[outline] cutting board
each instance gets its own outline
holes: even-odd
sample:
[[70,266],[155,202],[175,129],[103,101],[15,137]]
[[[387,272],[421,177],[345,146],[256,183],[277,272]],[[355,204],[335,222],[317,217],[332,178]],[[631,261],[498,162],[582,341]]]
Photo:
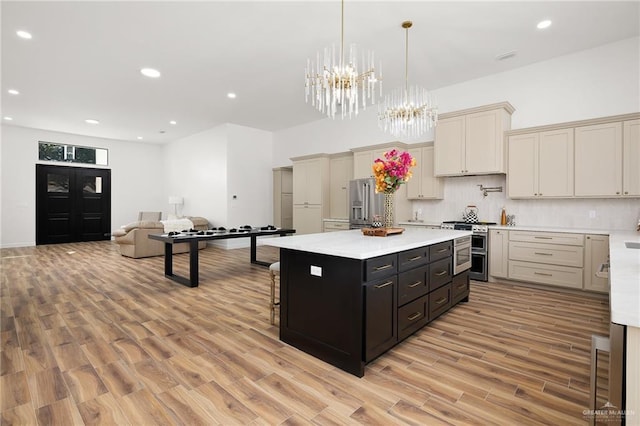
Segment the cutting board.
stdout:
[[386,228],[383,227],[379,228],[362,228],[362,234],[369,236],[385,236],[397,234],[400,234],[406,229],[402,228]]

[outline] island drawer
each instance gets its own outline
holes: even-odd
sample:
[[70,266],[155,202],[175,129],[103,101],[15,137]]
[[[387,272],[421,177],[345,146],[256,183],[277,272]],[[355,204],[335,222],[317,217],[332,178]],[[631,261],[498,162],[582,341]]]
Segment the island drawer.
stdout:
[[430,264],[429,271],[429,291],[432,291],[438,288],[451,281],[452,275],[452,261],[450,257]]
[[398,283],[398,306],[402,306],[402,305],[428,293],[428,286],[427,282],[429,267],[426,265],[421,267],[408,271],[399,274]]
[[379,279],[393,275],[397,273],[397,254],[386,255],[366,260],[365,263],[365,281],[369,281]]
[[452,287],[450,283],[434,291],[429,294],[429,316],[430,320],[434,319],[446,311],[451,307],[452,301]]
[[398,337],[399,341],[402,340],[423,326],[428,323],[429,296],[425,295],[413,301],[398,309]]
[[429,246],[429,258],[431,262],[448,257],[452,256],[453,247],[451,241],[447,241]]
[[429,261],[429,248],[430,247],[427,246],[405,251],[398,254],[398,267],[400,272],[406,271],[413,268],[423,265],[427,264]]
[[470,285],[469,272],[468,270],[454,276],[452,282],[452,302],[456,303],[461,300],[468,296],[470,291]]

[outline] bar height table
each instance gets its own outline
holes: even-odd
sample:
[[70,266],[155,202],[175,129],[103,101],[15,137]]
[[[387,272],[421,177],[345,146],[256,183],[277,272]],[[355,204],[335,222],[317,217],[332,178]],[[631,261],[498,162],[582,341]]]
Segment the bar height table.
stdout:
[[[283,236],[295,233],[295,229],[281,228],[282,229],[268,230],[254,229],[241,232],[218,231],[208,235],[186,234],[179,234],[170,236],[167,234],[151,234],[148,238],[160,241],[165,243],[165,257],[164,264],[166,277],[180,284],[190,287],[197,287],[199,284],[199,255],[198,244],[200,241],[229,239],[238,238],[250,238],[250,259],[251,263],[263,266],[269,266],[270,262],[265,262],[257,259],[257,237],[278,235]],[[189,243],[189,278],[184,277],[173,273],[173,245],[179,243]]]

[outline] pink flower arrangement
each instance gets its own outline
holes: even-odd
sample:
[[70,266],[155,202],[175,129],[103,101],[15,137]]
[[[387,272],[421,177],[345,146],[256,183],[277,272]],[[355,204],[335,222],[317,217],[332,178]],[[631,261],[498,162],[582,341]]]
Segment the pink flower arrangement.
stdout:
[[392,194],[399,188],[401,184],[407,182],[412,176],[411,168],[417,164],[415,160],[407,151],[400,153],[395,149],[384,153],[384,160],[379,158],[375,160],[372,167],[376,181],[376,193],[387,193]]

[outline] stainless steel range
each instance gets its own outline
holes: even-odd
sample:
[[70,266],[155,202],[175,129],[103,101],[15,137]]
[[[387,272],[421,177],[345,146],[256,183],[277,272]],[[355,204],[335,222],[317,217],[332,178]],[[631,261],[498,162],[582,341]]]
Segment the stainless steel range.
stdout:
[[448,229],[472,231],[471,242],[471,267],[469,273],[470,279],[487,282],[488,278],[488,226],[497,224],[494,222],[480,222],[472,223],[457,221],[446,221],[441,223],[441,229]]

